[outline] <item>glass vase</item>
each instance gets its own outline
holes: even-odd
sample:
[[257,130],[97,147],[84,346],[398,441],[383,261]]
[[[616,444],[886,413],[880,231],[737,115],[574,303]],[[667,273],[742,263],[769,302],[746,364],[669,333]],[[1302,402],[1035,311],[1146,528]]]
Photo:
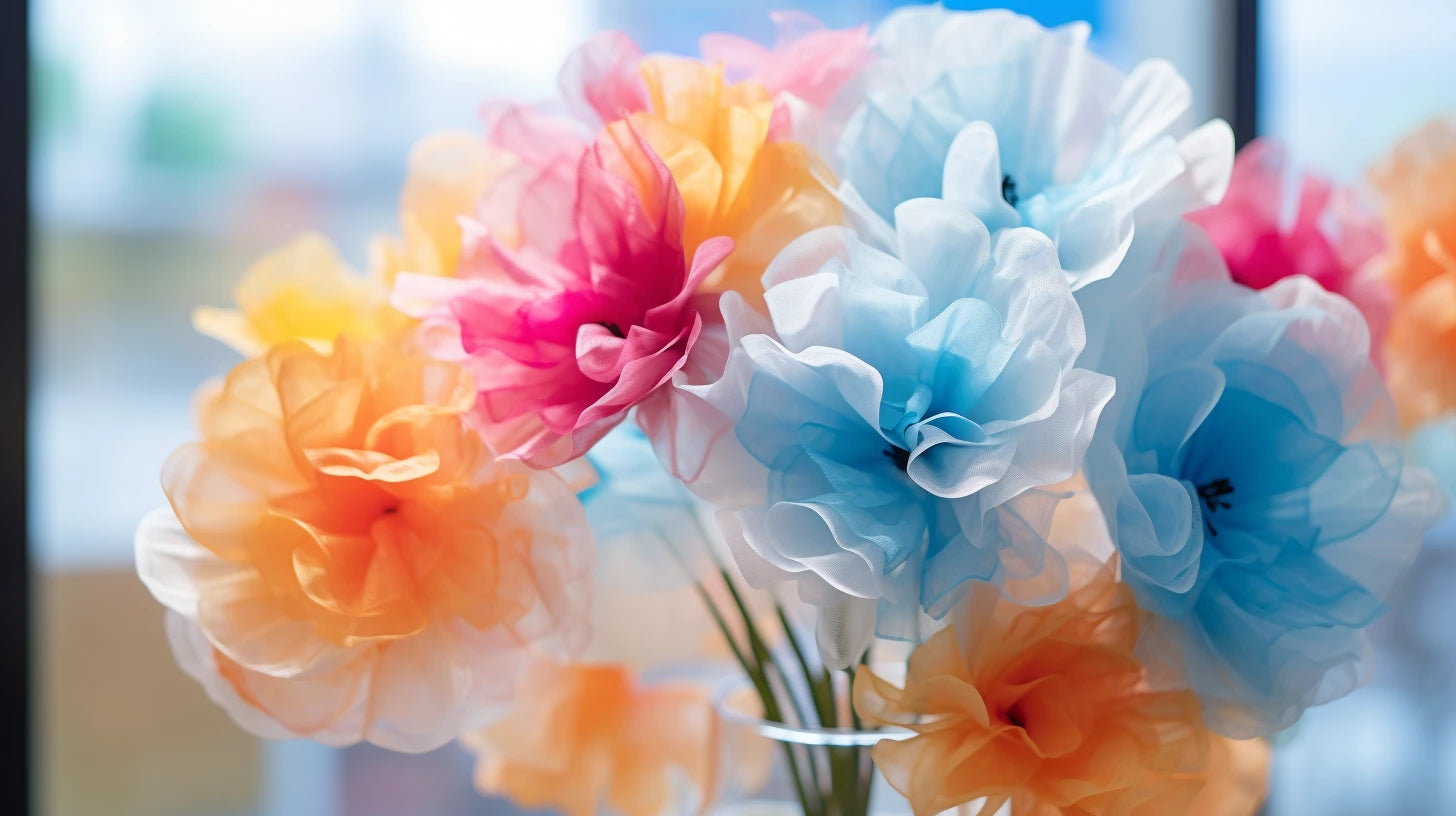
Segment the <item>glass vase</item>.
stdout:
[[[721,687],[715,701],[721,730],[719,788],[710,812],[720,816],[909,816],[909,803],[885,781],[872,762],[871,750],[880,740],[906,738],[911,732],[853,727],[819,727],[800,723],[790,710],[781,722],[764,718],[763,706],[745,680]],[[842,722],[856,721],[850,712],[846,685],[844,693],[835,695]]]

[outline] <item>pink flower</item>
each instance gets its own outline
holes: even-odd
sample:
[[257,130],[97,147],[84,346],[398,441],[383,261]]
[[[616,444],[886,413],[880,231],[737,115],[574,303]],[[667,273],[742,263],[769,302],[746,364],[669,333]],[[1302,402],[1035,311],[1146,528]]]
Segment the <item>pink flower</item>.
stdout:
[[847,81],[869,62],[873,55],[873,43],[869,36],[867,26],[840,30],[828,29],[811,15],[796,11],[775,11],[770,15],[777,28],[777,41],[771,49],[737,36],[724,33],[711,33],[700,38],[700,50],[704,60],[723,62],[732,80],[757,82],[775,95],[787,93],[817,108],[826,107]]
[[516,154],[520,164],[485,195],[477,219],[466,223],[466,248],[456,280],[403,276],[393,296],[397,306],[427,320],[421,341],[437,356],[459,360],[473,375],[479,390],[472,419],[499,455],[544,468],[581,456],[636,405],[653,396],[684,365],[705,323],[694,296],[701,281],[732,251],[732,240],[716,237],[703,242],[689,266],[683,252],[684,203],[666,166],[626,122],[609,126],[589,145],[570,122],[514,107],[494,119],[487,140]]
[[1353,190],[1336,187],[1326,179],[1306,175],[1298,179],[1297,206],[1291,219],[1285,216],[1285,206],[1294,190],[1285,146],[1269,140],[1256,140],[1240,151],[1235,162],[1229,189],[1221,204],[1189,215],[1190,219],[1204,228],[1218,247],[1236,281],[1259,290],[1287,277],[1306,274],[1327,290],[1351,300],[1363,314],[1371,329],[1372,357],[1376,357],[1392,307],[1394,295],[1368,262],[1385,248],[1385,236],[1378,219],[1360,207]]
[[[786,138],[789,134],[790,108],[807,105],[810,110],[825,110],[844,85],[872,60],[875,51],[866,25],[851,29],[829,29],[811,15],[795,11],[771,12],[778,37],[772,49],[733,34],[711,33],[699,38],[702,61],[722,64],[727,82],[750,82],[765,89],[776,102],[772,138]],[[607,122],[650,110],[651,100],[642,76],[643,53],[629,36],[619,31],[606,31],[593,36],[570,56],[559,77],[559,87],[572,113],[584,120]]]

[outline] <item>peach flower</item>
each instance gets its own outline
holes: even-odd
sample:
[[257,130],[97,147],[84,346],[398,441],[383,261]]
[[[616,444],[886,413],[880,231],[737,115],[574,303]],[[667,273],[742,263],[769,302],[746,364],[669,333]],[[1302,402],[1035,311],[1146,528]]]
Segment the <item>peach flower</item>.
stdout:
[[704,801],[713,794],[716,727],[712,707],[704,690],[690,684],[643,684],[624,666],[609,664],[555,664],[542,661],[532,667],[512,713],[500,721],[462,739],[479,757],[474,780],[480,792],[507,796],[525,808],[552,807],[570,816],[593,816],[603,804],[626,816],[653,816],[689,798]]
[[155,511],[137,533],[136,556],[141,580],[170,611],[168,628],[178,660],[242,725],[266,737],[306,736],[333,745],[364,740],[405,752],[431,749],[498,715],[511,696],[528,646],[572,654],[585,646],[592,543],[574,490],[554,473],[494,459],[462,419],[475,397],[470,377],[458,366],[340,337],[326,353],[292,341],[242,363],[199,400],[200,441],[180,447],[165,463],[162,481],[173,511]]
[[1456,408],[1456,183],[1456,119],[1434,120],[1401,142],[1383,162],[1370,172],[1370,181],[1382,197],[1383,213],[1393,246],[1382,264],[1384,273],[1398,291],[1397,305],[1384,349],[1388,384],[1403,425],[1410,429]]
[[1440,271],[1399,300],[1384,346],[1387,384],[1403,425],[1408,429],[1434,419],[1456,408],[1456,259],[1447,254],[1434,233],[1429,233],[1427,258]]
[[1447,267],[1429,251],[1433,242],[1448,254],[1456,254],[1456,166],[1456,118],[1433,120],[1400,142],[1387,157],[1368,172],[1369,181],[1379,195],[1383,219],[1390,238],[1391,250],[1385,266],[1386,275],[1400,296],[1413,293],[1428,281],[1445,273]]
[[1018,816],[1185,813],[1199,794],[1207,767],[1210,735],[1201,720],[1199,700],[1188,690],[1161,691],[1150,688],[1147,669],[1133,656],[1141,616],[1130,590],[1103,567],[1056,605],[1024,608],[986,591],[970,595],[956,624],[934,635],[912,653],[903,690],[861,666],[854,683],[855,706],[866,723],[906,727],[917,735],[903,741],[885,740],[874,747],[873,757],[890,784],[906,796],[917,816],[925,816],[977,801],[982,814],[992,814],[1008,802]]
[[[1187,816],[1248,816],[1257,812],[1267,797],[1271,753],[1269,743],[1262,739],[1235,740],[1214,734],[1210,746],[1210,759],[1207,767],[1201,776],[1205,783],[1187,812]],[[1146,816],[1156,816],[1174,811],[1146,807]]]

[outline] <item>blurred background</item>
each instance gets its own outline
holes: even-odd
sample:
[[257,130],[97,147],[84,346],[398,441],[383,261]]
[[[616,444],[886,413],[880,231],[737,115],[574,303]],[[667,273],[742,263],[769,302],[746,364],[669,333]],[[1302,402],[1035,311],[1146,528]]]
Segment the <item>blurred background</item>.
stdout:
[[[237,729],[174,664],[163,637],[161,613],[131,571],[131,532],[143,512],[164,502],[156,477],[165,455],[191,435],[191,390],[236,362],[231,351],[190,331],[189,312],[198,304],[223,305],[248,262],[305,228],[323,231],[360,267],[368,234],[394,229],[396,197],[410,144],[431,130],[472,127],[481,101],[505,95],[527,101],[553,92],[555,70],[571,46],[601,27],[623,28],[647,48],[694,53],[697,34],[720,29],[770,39],[769,9],[793,5],[840,27],[875,20],[898,2],[874,0],[32,0],[33,174],[31,542],[37,592],[38,803],[47,816],[381,816],[509,813],[511,805],[472,792],[467,755],[453,747],[413,758],[364,747],[340,752],[306,743],[263,744]],[[1413,578],[1378,632],[1381,661],[1373,687],[1312,713],[1280,739],[1268,814],[1456,814],[1456,636],[1448,587],[1456,580],[1456,531],[1434,532]],[[1258,69],[1254,108],[1261,132],[1287,140],[1300,162],[1345,181],[1357,181],[1368,163],[1428,116],[1456,110],[1456,5],[1448,0],[1403,0],[1372,14],[1366,0],[1261,0],[1258,18]],[[1168,57],[1190,78],[1201,115],[1234,115],[1232,0],[1012,0],[1000,4],[1035,16],[1048,25],[1088,19],[1100,52],[1124,69],[1144,57]]]

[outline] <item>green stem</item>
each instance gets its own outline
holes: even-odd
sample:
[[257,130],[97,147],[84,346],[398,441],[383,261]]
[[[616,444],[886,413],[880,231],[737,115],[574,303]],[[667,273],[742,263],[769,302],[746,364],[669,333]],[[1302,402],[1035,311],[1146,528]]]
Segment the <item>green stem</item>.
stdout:
[[835,720],[832,694],[821,694],[814,673],[811,669],[804,650],[798,642],[791,625],[781,604],[775,603],[775,610],[786,637],[809,690],[821,726],[827,727]]
[[[745,625],[749,632],[751,658],[738,646],[726,621],[701,582],[694,581],[696,588],[727,643],[758,693],[767,720],[784,724],[785,719],[764,669],[762,659],[767,653],[762,647],[745,614]],[[817,783],[813,788],[814,797],[806,787],[793,744],[782,742],[791,777],[802,808],[807,816],[824,816]],[[729,582],[730,591],[737,597]],[[745,611],[740,602],[739,611]],[[812,757],[806,757],[810,760],[812,771]]]
[[[826,709],[814,687],[814,677],[805,653],[798,641],[782,605],[776,601],[774,605],[776,614],[805,682],[805,688],[809,689],[820,727],[827,725]],[[819,763],[815,761],[814,749],[807,750],[812,781],[816,790],[823,792],[823,784],[819,771]],[[801,709],[800,716],[805,725],[810,724]],[[791,699],[795,696],[790,692]]]
[[[751,656],[740,647],[722,613],[701,581],[696,579],[685,560],[670,544],[666,546],[684,572],[693,582],[694,588],[734,656],[756,690],[763,706],[765,717],[771,721],[785,723],[783,715],[763,667],[762,658],[767,655],[767,650],[763,648],[745,608],[725,570],[720,566],[720,571],[739,610],[743,615],[746,630],[749,634]],[[786,742],[781,742],[800,804],[806,816],[825,816],[819,786],[815,784],[812,797],[804,782],[793,746]],[[812,756],[807,756],[810,762],[812,767]]]

